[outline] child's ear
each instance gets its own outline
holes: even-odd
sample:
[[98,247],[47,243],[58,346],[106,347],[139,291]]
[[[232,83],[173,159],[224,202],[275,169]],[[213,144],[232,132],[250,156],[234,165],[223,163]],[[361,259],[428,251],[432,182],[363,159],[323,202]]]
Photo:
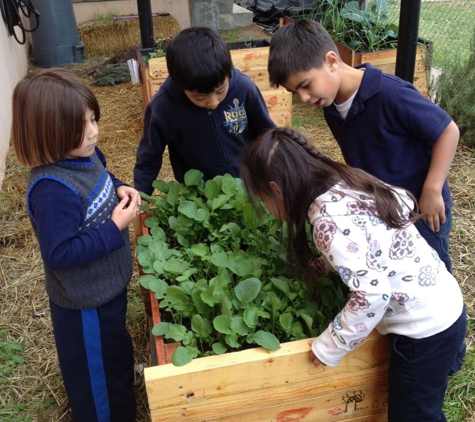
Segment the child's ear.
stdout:
[[338,66],[340,62],[340,60],[338,56],[338,54],[333,51],[328,51],[325,56],[324,63],[330,67],[332,69],[336,69]]
[[279,186],[274,181],[270,181],[269,184],[270,187],[273,192],[280,198],[282,198],[283,197],[282,192]]

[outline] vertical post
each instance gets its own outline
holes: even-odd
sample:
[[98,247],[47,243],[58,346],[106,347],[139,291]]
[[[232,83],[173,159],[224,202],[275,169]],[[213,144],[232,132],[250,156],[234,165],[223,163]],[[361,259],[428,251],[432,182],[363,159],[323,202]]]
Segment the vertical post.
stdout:
[[153,26],[151,6],[150,0],[137,0],[137,4],[138,10],[139,20],[141,39],[142,48],[152,48],[155,46],[153,30]]
[[398,46],[397,50],[395,75],[401,78],[412,83],[413,82],[417,48],[418,34],[421,5],[421,0],[401,0],[401,5],[398,38]]

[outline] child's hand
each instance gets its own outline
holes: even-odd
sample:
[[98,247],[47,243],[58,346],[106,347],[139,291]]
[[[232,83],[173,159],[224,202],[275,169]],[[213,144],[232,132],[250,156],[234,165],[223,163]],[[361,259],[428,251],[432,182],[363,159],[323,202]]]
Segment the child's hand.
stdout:
[[140,196],[137,190],[127,186],[121,186],[117,189],[117,193],[120,199],[120,201],[113,211],[111,218],[118,227],[121,230],[125,229],[134,219],[139,212],[140,202]]
[[[325,365],[320,361],[313,352],[311,349],[309,359],[313,364],[316,368],[317,367],[321,365]],[[309,344],[310,348],[312,346],[313,340],[309,340],[308,344]]]
[[130,197],[130,201],[128,206],[135,205],[137,207],[136,212],[138,214],[140,210],[139,209],[141,202],[141,200],[139,192],[135,189],[129,186],[123,185],[117,189],[117,194],[120,200],[126,197]]

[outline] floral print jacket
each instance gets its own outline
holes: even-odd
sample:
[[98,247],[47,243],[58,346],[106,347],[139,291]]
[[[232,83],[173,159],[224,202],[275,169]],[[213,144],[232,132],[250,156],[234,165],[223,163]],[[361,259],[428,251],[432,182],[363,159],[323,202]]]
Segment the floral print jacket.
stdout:
[[[412,222],[402,229],[389,228],[379,217],[373,199],[367,194],[350,189],[342,184],[338,184],[314,200],[308,212],[309,220],[313,227],[313,240],[323,256],[316,262],[320,272],[336,271],[350,290],[350,296],[346,304],[322,334],[312,342],[312,350],[319,359],[328,366],[336,366],[347,352],[360,345],[374,328],[382,334],[394,333],[414,338],[424,338],[439,333],[452,325],[461,314],[463,307],[463,297],[457,282],[440,260],[437,254],[420,235]],[[407,216],[413,203],[403,190],[398,189],[400,202]]]

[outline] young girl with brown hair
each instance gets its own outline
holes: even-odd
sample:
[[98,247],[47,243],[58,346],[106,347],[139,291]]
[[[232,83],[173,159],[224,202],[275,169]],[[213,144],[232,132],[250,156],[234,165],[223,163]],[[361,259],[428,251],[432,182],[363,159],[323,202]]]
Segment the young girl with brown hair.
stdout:
[[[403,189],[390,186],[361,170],[331,160],[319,152],[298,132],[290,129],[272,129],[245,148],[240,176],[255,206],[259,197],[273,215],[287,223],[289,258],[296,255],[311,283],[318,283],[318,275],[328,271],[336,271],[351,291],[346,305],[323,333],[311,342],[311,361],[316,365],[337,366],[344,355],[360,345],[373,329],[389,337],[392,348],[389,372],[389,402],[388,413],[390,422],[445,421],[442,406],[449,373],[462,345],[466,331],[466,314],[459,285],[435,252],[421,236],[414,225],[417,216],[413,215],[414,198]],[[321,254],[315,265],[309,244],[311,239]],[[312,225],[312,239],[307,238],[306,221]]]
[[44,266],[46,290],[50,300],[51,317],[60,367],[75,422],[134,422],[136,411],[134,387],[134,363],[132,342],[126,326],[127,289],[132,272],[128,227],[139,211],[140,198],[137,191],[119,180],[106,170],[106,159],[96,144],[98,136],[99,104],[92,91],[75,75],[64,69],[51,68],[37,73],[30,73],[16,85],[13,95],[13,112],[12,135],[13,145],[19,164],[31,168],[28,180],[26,200],[28,213],[39,245]]

